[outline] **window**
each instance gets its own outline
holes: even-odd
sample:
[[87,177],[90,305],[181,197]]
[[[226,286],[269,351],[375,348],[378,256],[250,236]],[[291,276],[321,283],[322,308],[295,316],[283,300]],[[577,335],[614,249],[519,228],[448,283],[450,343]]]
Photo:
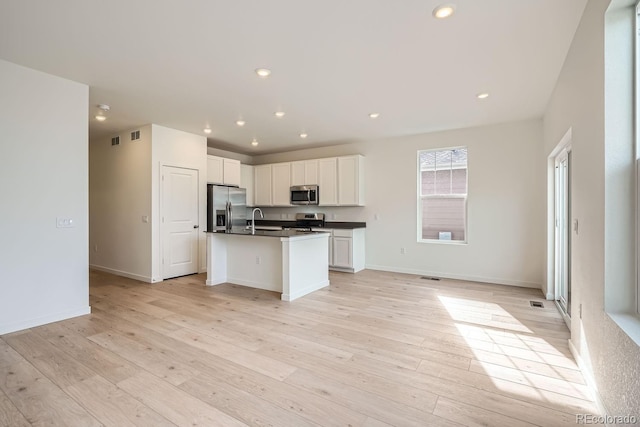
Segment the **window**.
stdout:
[[436,150],[426,150],[418,152],[418,200],[418,241],[449,241],[466,242],[467,168],[467,147],[462,147]]

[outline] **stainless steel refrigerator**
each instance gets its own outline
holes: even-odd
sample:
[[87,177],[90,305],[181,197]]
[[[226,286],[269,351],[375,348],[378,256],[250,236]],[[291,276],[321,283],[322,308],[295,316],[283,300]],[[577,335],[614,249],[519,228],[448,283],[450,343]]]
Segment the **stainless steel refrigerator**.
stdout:
[[212,184],[207,184],[207,231],[221,230],[232,231],[237,231],[244,230],[247,224],[246,219],[246,189],[242,188],[221,186]]

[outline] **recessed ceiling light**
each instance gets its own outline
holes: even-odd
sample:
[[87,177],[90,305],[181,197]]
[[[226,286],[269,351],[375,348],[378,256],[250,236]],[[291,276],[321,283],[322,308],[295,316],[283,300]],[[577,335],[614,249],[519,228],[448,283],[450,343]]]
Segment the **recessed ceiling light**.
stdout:
[[374,113],[370,113],[369,116],[371,119],[375,119],[379,117],[380,115],[379,113],[375,112]]
[[97,107],[100,111],[99,112],[95,117],[95,119],[101,122],[106,120],[108,118],[103,114],[110,110],[110,106],[106,104],[98,104]]
[[285,116],[285,112],[281,111],[277,111],[276,113],[275,111],[275,116],[279,118],[281,118]]
[[489,93],[485,93],[487,92],[483,93],[479,93],[477,96],[478,99],[485,99],[489,97]]
[[271,70],[264,68],[259,68],[255,70],[255,71],[258,76],[264,78],[268,77],[271,73]]
[[247,123],[243,120],[237,120],[236,122],[237,126],[240,126],[241,127],[245,125]]
[[300,133],[299,137],[304,139],[308,137],[308,134],[303,132],[304,133]]
[[456,7],[452,4],[445,4],[437,7],[433,10],[433,16],[438,19],[442,19],[450,17],[454,12]]
[[254,138],[251,143],[252,146],[256,146],[260,143],[257,141],[258,140]]
[[204,128],[203,131],[204,133],[209,134],[213,131],[209,128]]

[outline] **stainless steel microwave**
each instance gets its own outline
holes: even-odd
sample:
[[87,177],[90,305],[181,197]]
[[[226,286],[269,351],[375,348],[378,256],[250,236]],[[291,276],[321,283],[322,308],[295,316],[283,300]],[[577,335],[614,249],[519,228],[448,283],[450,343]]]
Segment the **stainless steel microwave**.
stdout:
[[290,203],[293,205],[319,205],[319,189],[317,185],[303,185],[301,186],[290,186]]

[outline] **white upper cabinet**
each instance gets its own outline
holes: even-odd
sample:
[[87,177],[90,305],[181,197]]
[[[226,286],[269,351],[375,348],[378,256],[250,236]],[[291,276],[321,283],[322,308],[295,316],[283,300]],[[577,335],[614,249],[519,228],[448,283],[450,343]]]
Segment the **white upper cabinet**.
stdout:
[[207,182],[217,184],[223,184],[223,163],[224,159],[220,157],[213,156],[207,155]]
[[[364,184],[364,157],[360,155],[346,156],[281,163],[268,164],[253,167],[254,178],[253,195],[253,202],[255,206],[292,206],[290,202],[290,187],[296,185],[319,185],[319,206],[364,206],[365,201]],[[251,204],[251,200],[248,185],[242,184],[247,190],[247,203]]]
[[364,206],[364,157],[359,155],[339,157],[337,160],[338,178],[338,205],[360,206]]
[[226,157],[223,161],[223,181],[225,185],[235,185],[240,186],[241,182],[241,165],[240,161],[231,159],[226,159]]
[[278,163],[271,165],[272,181],[272,205],[277,206],[290,206],[291,169],[291,163]]
[[291,163],[291,185],[318,185],[318,160],[309,160],[305,161],[297,161]]
[[240,187],[245,188],[246,190],[246,203],[248,207],[254,207],[254,167],[250,165],[241,164],[241,172]]
[[332,158],[318,159],[318,175],[319,197],[319,205],[329,206],[338,204],[337,191],[337,158]]
[[272,206],[272,165],[266,165],[254,166],[254,206]]
[[220,157],[208,155],[207,158],[207,182],[222,185],[227,185],[240,186],[241,181],[240,176],[240,161],[231,159],[227,159]]

